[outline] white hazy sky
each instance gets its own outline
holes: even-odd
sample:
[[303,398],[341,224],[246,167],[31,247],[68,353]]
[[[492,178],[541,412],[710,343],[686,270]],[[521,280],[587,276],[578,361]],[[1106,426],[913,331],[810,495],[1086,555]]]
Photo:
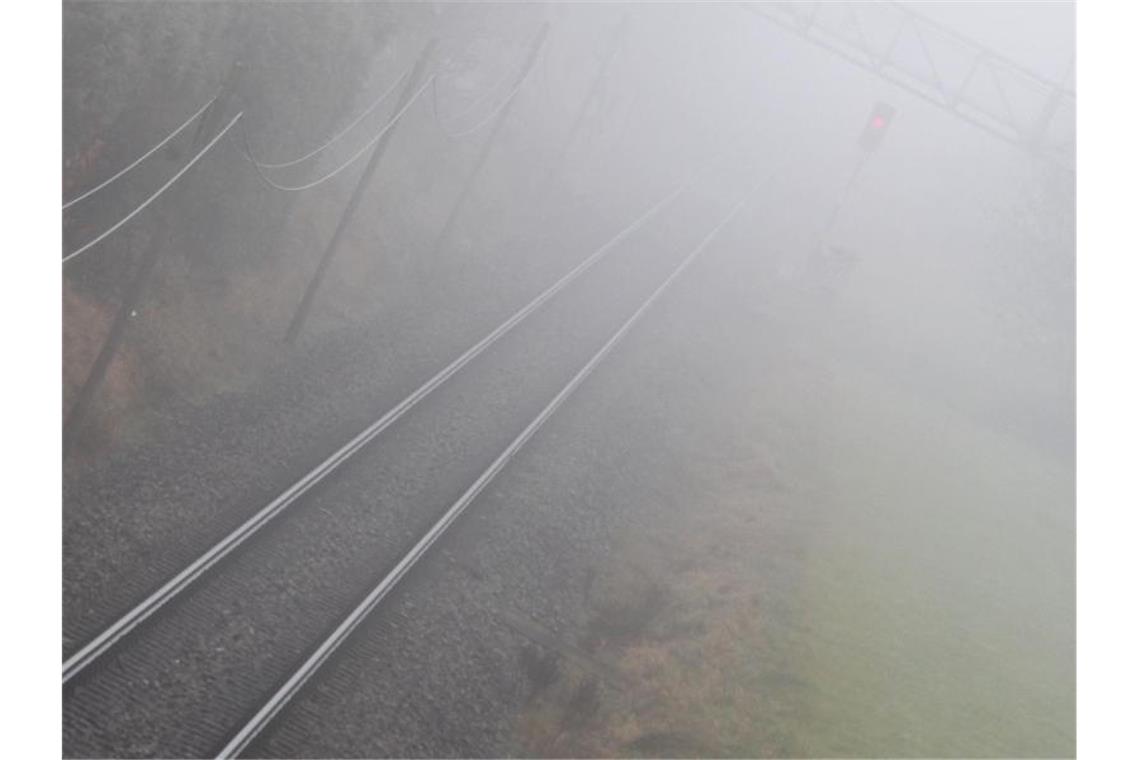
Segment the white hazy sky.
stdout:
[[907,6],[968,36],[1023,65],[1045,78],[1059,80],[1066,76],[1075,51],[1075,4],[1071,2],[1041,2],[983,0],[979,2],[905,2]]

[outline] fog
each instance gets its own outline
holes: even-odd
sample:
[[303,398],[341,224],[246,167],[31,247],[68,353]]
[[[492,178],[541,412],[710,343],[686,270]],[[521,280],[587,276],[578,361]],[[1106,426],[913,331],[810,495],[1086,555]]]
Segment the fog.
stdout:
[[63,34],[64,755],[69,756],[505,756],[1055,756],[1075,753],[1074,335],[1074,5],[1066,3],[65,3]]

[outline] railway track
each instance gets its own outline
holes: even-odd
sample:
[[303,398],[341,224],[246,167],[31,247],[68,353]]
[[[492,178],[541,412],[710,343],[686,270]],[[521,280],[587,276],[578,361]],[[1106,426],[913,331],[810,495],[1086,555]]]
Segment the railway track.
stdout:
[[436,542],[739,210],[744,198],[700,241],[686,240],[677,217],[646,224],[681,193],[677,188],[578,265],[152,593],[73,654],[64,663],[64,747],[66,755],[236,755],[254,739]]

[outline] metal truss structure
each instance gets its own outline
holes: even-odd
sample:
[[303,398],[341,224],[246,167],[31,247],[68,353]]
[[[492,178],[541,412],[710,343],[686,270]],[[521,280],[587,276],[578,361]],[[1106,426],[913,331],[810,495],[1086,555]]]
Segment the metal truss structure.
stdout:
[[1071,86],[1072,66],[1063,82],[1050,81],[964,35],[895,2],[814,2],[747,3],[745,9],[774,23],[978,127],[1037,156],[1070,169],[1075,168],[1075,123],[1076,95]]

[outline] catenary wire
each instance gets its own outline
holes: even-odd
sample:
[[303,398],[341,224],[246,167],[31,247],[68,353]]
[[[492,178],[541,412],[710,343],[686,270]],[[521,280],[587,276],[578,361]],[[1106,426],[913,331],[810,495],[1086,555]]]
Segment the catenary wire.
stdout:
[[255,169],[260,178],[267,184],[278,190],[289,192],[298,192],[313,188],[335,177],[359,158],[397,124],[409,108],[417,101],[420,96],[436,79],[433,74],[383,128],[346,161],[332,171],[319,178],[301,185],[292,186],[280,184],[266,175],[248,151],[248,140],[244,129],[241,130],[243,144],[240,148],[242,153]]
[[258,160],[250,153],[250,158],[259,168],[268,169],[284,168],[298,164],[320,153],[339,140],[384,102],[395,90],[398,84],[403,81],[410,72],[410,68],[404,71],[370,106],[339,132],[317,148],[304,155],[289,161],[278,163],[269,163]]
[[165,138],[130,164],[99,184],[63,204],[62,211],[92,195],[110,184],[134,168],[165,145],[188,126],[216,101],[216,96],[212,98]]
[[[467,116],[486,101],[504,85],[510,78],[513,72],[513,68],[508,68],[504,73],[497,78],[493,85],[480,94],[469,104],[456,114],[451,117],[452,122],[461,120]],[[433,98],[438,98],[438,81],[437,87],[433,88]],[[438,119],[438,107],[437,103],[433,103],[433,110]]]
[[[433,84],[433,111],[437,127],[447,136],[451,138],[460,138],[475,132],[487,124],[504,109],[508,106],[528,80],[536,67],[532,64],[527,70],[524,75],[499,104],[493,108],[490,112],[472,126],[454,132],[445,127],[439,113],[438,106],[438,96],[437,87]],[[467,109],[462,113],[466,114],[470,109]]]
[[239,112],[226,126],[179,171],[158,190],[122,219],[97,237],[63,258],[62,263],[65,265],[103,240],[129,221],[162,194],[203,157],[229,130],[241,117],[243,112]]

